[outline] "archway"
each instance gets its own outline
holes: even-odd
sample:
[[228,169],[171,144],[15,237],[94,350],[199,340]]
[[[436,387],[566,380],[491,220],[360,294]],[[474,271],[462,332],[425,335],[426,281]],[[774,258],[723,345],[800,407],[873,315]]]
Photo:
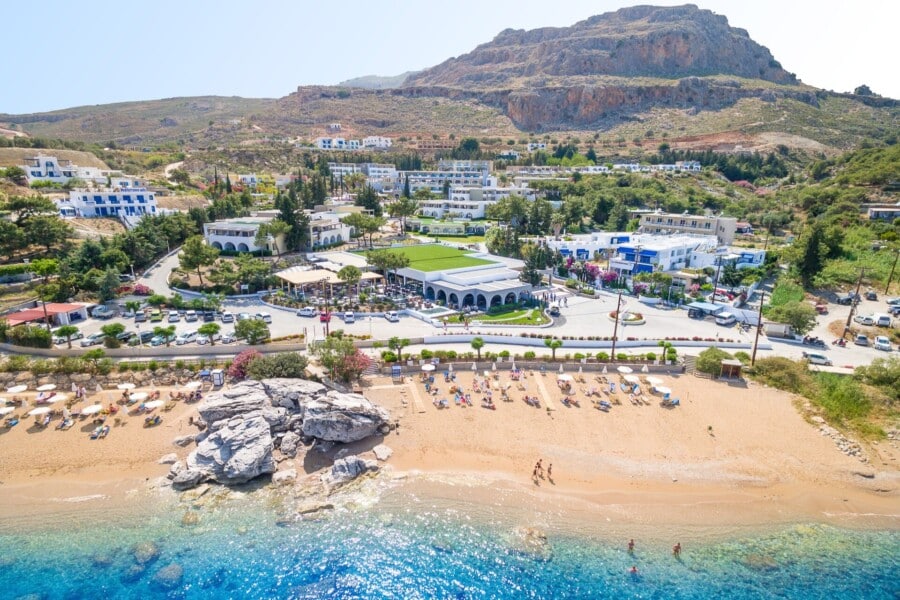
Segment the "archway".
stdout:
[[239,243],[237,250],[240,252],[248,252],[249,248],[247,244],[243,243]]
[[447,298],[446,296],[446,292],[443,290],[439,290],[437,293],[436,300],[441,303],[446,303]]
[[473,294],[472,293],[468,293],[463,297],[462,306],[471,306],[475,304],[475,299]]
[[493,295],[491,298],[490,305],[491,307],[500,306],[502,303],[502,297],[499,295]]
[[424,295],[426,300],[433,301],[435,300],[435,293],[434,288],[433,288],[429,286],[425,289],[425,293]]
[[217,241],[212,243],[212,247],[217,248],[215,249],[221,250],[223,249],[221,243]]
[[226,242],[224,246],[224,250],[227,251],[235,251],[235,247],[233,243],[231,242]]
[[476,307],[482,310],[486,308],[487,306],[487,302],[486,297],[482,294],[478,294],[476,300]]
[[448,298],[449,304],[450,307],[455,308],[459,306],[459,302],[458,297],[456,293],[451,293]]
[[516,301],[516,294],[511,292],[506,295],[504,303],[507,304],[514,304]]

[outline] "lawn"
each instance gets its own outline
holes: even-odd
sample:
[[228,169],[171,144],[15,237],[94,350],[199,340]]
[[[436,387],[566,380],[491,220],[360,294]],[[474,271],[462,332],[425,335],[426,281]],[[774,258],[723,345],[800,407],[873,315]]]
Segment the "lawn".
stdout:
[[461,244],[468,244],[483,243],[485,240],[485,236],[481,235],[472,235],[470,236],[427,236],[440,241]]
[[770,297],[769,305],[773,307],[779,306],[794,301],[799,302],[804,300],[804,292],[802,287],[791,282],[782,279],[777,282]]
[[491,261],[468,256],[468,252],[445,246],[430,244],[425,244],[394,248],[389,251],[404,255],[409,259],[410,263],[409,267],[420,271],[427,272],[462,268],[490,264]]

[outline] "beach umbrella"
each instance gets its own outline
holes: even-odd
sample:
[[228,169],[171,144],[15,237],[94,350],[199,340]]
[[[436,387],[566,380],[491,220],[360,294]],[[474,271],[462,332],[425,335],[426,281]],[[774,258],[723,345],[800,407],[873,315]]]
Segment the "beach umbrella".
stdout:
[[607,366],[604,366],[602,370],[602,374],[604,375],[608,374],[608,370]]
[[639,380],[637,376],[633,375],[627,375],[622,378],[627,382],[633,384],[638,384]]
[[649,369],[647,365],[645,365],[641,368],[641,372],[644,373],[648,373],[649,371]]
[[474,372],[477,371],[477,366],[475,362],[473,362],[471,366],[471,370]]
[[77,384],[74,382],[72,382],[71,387],[71,391],[72,393],[76,393],[78,389],[78,388]]
[[57,386],[54,384],[45,384],[36,388],[36,391],[41,392],[43,392],[55,390]]
[[52,408],[46,406],[43,406],[32,409],[28,414],[30,416],[38,416],[47,414],[52,411]]
[[569,382],[573,381],[573,377],[571,375],[567,374],[559,374],[557,378],[558,381],[565,381]]
[[671,389],[667,387],[656,387],[656,391],[660,394],[665,395],[670,395],[671,393]]
[[98,383],[95,388],[97,393],[102,393],[103,391],[103,387]]
[[564,366],[561,364],[559,368],[559,373],[563,373],[564,371]]
[[451,363],[448,367],[448,371],[452,373],[453,371],[453,366]]
[[15,385],[17,386],[10,387],[5,390],[9,393],[14,394],[25,392],[27,389],[27,385]]
[[583,374],[583,367],[579,366],[578,370],[578,374]]
[[137,386],[133,383],[127,382],[125,383],[121,383],[117,385],[117,389],[122,390],[131,390],[135,388]]
[[497,364],[495,361],[492,365],[492,371],[496,371],[497,369]]
[[192,381],[182,386],[186,389],[188,389],[193,390],[201,387],[202,386],[202,382],[198,381]]
[[160,400],[156,400],[145,403],[145,408],[149,409],[153,409],[158,408],[164,405],[166,401]]
[[81,410],[81,414],[87,415],[99,413],[103,410],[103,406],[100,404],[96,404],[85,407]]
[[515,371],[516,369],[517,371],[516,365],[514,359],[511,364],[511,370]]
[[0,416],[8,414],[15,411],[15,407],[11,406],[6,406],[8,407],[0,407]]
[[47,404],[59,402],[67,400],[68,396],[65,394],[56,394],[51,397],[41,401],[43,403],[47,403]]
[[139,402],[146,400],[149,396],[149,394],[145,392],[137,392],[132,394],[131,394],[130,398],[134,401]]
[[663,380],[661,378],[653,376],[648,376],[644,378],[648,383],[655,386],[663,383]]
[[430,363],[429,363],[422,365],[421,370],[424,372],[431,372],[435,370],[435,365]]
[[619,366],[621,367],[617,367],[617,371],[622,374],[630,374],[634,371],[630,367],[624,366]]

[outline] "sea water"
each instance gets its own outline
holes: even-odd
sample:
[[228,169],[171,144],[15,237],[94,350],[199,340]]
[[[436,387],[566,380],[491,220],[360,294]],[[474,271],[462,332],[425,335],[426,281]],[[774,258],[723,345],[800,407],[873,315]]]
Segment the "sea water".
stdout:
[[[52,516],[0,521],[0,598],[117,598],[295,598],[299,599],[412,598],[478,599],[483,598],[749,598],[896,599],[900,593],[900,534],[896,531],[849,530],[821,524],[792,524],[755,532],[703,530],[702,534],[656,527],[640,530],[634,555],[629,553],[620,532],[596,523],[581,530],[576,522],[559,528],[541,518],[544,528],[523,536],[521,511],[512,516],[499,508],[440,501],[430,502],[406,491],[387,492],[379,503],[350,503],[304,518],[288,517],[282,502],[262,495],[241,495],[201,509],[177,501],[136,502],[131,511],[107,513],[76,505]],[[669,542],[677,536],[684,548],[680,557],[673,557]],[[151,550],[140,565],[134,552],[138,546]],[[171,581],[160,580],[159,572],[177,574]]]

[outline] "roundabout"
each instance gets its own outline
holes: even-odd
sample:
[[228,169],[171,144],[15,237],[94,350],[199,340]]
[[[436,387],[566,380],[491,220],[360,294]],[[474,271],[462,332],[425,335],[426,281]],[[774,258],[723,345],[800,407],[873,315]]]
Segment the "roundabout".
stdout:
[[646,323],[643,314],[635,312],[623,311],[620,316],[617,311],[612,311],[607,314],[608,319],[614,322],[618,319],[619,323],[623,325],[642,325]]

